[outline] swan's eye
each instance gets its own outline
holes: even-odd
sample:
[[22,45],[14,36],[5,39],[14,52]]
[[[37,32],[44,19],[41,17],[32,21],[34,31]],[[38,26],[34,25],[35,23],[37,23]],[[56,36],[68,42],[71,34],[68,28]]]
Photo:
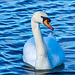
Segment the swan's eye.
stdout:
[[47,21],[50,22],[52,21],[48,18]]
[[47,23],[49,24],[48,20]]
[[48,23],[52,21],[47,17],[45,17],[41,16],[42,19],[43,17],[43,23],[46,19],[47,21],[48,24],[50,24]]

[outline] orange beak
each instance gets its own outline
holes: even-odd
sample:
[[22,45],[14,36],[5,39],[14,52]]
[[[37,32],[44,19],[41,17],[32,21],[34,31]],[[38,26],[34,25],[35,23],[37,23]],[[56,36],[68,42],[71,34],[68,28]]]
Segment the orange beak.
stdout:
[[44,22],[45,25],[52,30],[54,30],[54,28],[50,25],[51,24],[47,22],[47,18]]

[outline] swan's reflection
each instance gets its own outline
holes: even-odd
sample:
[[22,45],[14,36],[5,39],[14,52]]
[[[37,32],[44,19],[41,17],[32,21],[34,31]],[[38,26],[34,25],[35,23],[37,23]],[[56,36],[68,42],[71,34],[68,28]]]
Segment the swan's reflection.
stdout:
[[62,71],[64,68],[64,64],[61,65],[51,70],[36,70],[31,66],[27,67],[27,64],[26,66],[26,70],[24,70],[27,74],[28,75],[43,75],[50,74],[51,75],[53,73]]

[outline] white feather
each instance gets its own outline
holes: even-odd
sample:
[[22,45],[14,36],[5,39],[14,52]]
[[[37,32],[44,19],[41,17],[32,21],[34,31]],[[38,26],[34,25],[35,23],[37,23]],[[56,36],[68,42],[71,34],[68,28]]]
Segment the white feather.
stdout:
[[61,65],[63,63],[64,57],[64,55],[65,57],[64,52],[60,46],[57,42],[51,32],[50,35],[47,37],[42,37],[40,29],[39,23],[43,23],[43,18],[42,20],[41,16],[47,17],[47,15],[45,13],[41,12],[37,12],[35,13],[34,14],[31,20],[32,29],[34,37],[30,38],[25,44],[23,50],[23,61],[27,63],[28,63],[34,67],[35,67],[35,69],[43,70],[44,69],[52,69],[57,66]]

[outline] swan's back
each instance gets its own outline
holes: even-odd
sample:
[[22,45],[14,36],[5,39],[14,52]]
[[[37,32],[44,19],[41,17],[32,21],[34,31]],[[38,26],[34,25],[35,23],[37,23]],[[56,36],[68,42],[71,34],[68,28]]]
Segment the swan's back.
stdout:
[[[50,59],[50,63],[52,66],[52,68],[56,66],[57,66],[61,65],[64,59],[64,53],[62,49],[55,39],[54,39],[50,37],[46,37],[42,38],[44,39],[47,49],[48,55],[49,61]],[[23,53],[23,58],[24,62],[28,63],[33,66],[35,67],[36,57],[36,47],[35,42],[33,37],[29,39],[24,46]]]
[[44,40],[46,44],[47,48],[47,49],[49,60],[51,60],[50,63],[52,66],[53,67],[61,65],[64,60],[64,52],[58,43],[54,38],[49,37],[45,37]]

